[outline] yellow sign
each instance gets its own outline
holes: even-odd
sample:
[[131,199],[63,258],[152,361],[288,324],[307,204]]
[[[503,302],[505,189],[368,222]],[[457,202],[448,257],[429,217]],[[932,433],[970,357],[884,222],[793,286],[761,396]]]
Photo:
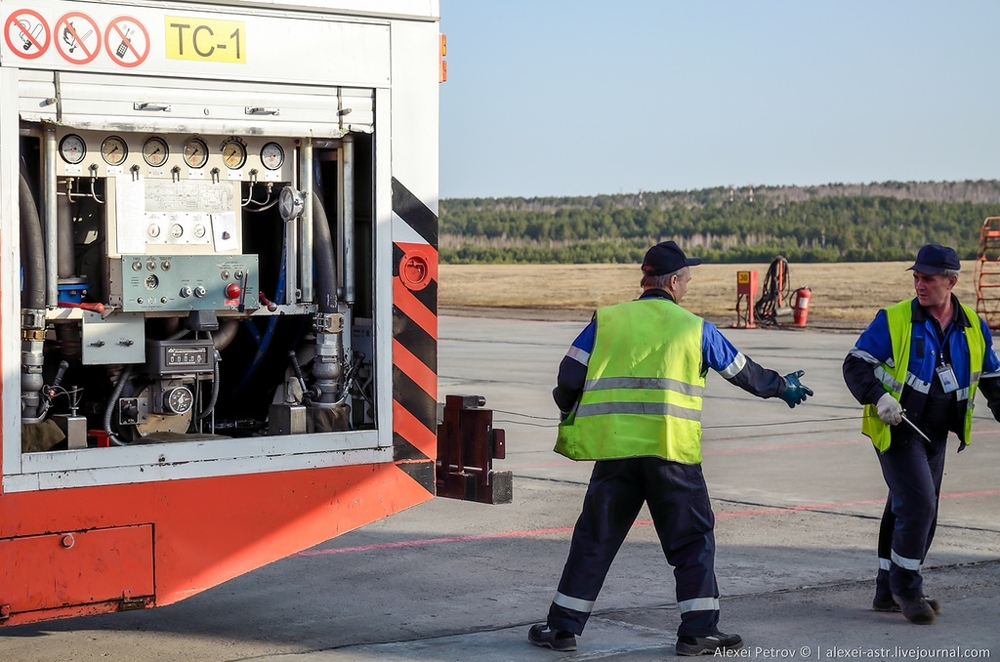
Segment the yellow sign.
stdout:
[[737,274],[738,278],[737,279],[738,284],[748,284],[750,281],[750,271],[738,271]]
[[173,59],[244,64],[246,60],[246,29],[244,21],[227,21],[190,17],[165,16],[166,58]]

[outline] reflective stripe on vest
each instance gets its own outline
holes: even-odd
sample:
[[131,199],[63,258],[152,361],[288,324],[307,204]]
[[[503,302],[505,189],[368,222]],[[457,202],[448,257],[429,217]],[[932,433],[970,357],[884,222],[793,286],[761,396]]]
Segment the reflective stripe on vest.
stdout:
[[701,348],[703,320],[665,299],[651,297],[598,310],[595,343],[590,356],[584,389],[577,407],[560,426],[555,451],[573,459],[581,460],[652,456],[689,464],[701,463],[701,411],[705,380],[701,372],[702,357]]
[[[906,300],[885,309],[893,351],[892,366],[887,362],[875,367],[875,374],[884,387],[897,401],[901,399],[904,384],[923,394],[929,393],[930,383],[922,380],[908,370],[912,327],[912,300]],[[958,390],[956,396],[959,402],[967,401],[963,431],[963,442],[969,443],[972,422],[973,400],[981,373],[986,346],[978,316],[972,308],[960,303],[970,324],[963,330],[969,352],[969,386]],[[891,428],[882,422],[878,415],[876,405],[867,404],[863,409],[862,432],[871,439],[876,448],[883,452],[889,448],[891,440]]]

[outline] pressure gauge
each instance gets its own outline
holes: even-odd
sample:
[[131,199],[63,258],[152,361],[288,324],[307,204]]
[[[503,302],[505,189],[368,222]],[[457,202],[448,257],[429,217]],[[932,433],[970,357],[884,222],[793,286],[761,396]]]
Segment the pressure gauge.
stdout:
[[165,141],[158,137],[151,137],[143,144],[142,154],[145,161],[150,167],[158,168],[165,164],[169,155],[169,150]]
[[231,170],[238,170],[244,166],[247,156],[246,146],[236,138],[232,138],[223,143],[222,150],[222,156],[224,164]]
[[85,158],[87,150],[84,140],[79,136],[75,134],[68,134],[61,139],[59,146],[59,152],[64,161],[70,164],[79,164]]
[[186,164],[191,168],[196,169],[204,167],[208,159],[208,150],[206,144],[201,140],[197,138],[189,138],[185,143],[183,147],[183,158]]
[[194,400],[192,392],[185,386],[180,386],[167,390],[164,396],[164,408],[166,412],[178,415],[182,415],[188,412],[192,408]]
[[285,186],[279,194],[278,207],[281,218],[286,222],[295,220],[301,216],[304,210],[304,195],[300,192],[290,186]]
[[128,155],[128,148],[126,142],[121,138],[117,136],[110,136],[103,141],[101,148],[101,154],[106,163],[113,166],[119,166],[124,162]]
[[264,167],[270,170],[276,170],[280,168],[284,161],[284,155],[282,147],[274,142],[267,142],[261,149],[260,155],[261,161]]

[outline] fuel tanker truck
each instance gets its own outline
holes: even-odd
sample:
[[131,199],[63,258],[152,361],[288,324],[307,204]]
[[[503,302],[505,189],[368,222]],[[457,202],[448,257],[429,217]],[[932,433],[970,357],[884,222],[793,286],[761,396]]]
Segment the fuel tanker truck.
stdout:
[[449,396],[446,408],[437,404],[437,320],[438,88],[446,72],[437,0],[288,0],[148,1],[0,0],[4,34],[0,56],[0,625],[170,604],[278,559],[444,493],[484,501],[509,500],[509,474],[488,468],[504,444],[480,397]]

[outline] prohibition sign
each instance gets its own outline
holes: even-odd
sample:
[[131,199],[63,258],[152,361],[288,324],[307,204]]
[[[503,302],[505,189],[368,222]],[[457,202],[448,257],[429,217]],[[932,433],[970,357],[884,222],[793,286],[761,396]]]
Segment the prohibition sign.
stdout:
[[30,9],[20,9],[11,13],[5,24],[4,35],[6,43],[13,53],[24,59],[36,59],[45,53],[50,43],[51,34],[48,24],[40,14]]
[[106,50],[112,61],[121,66],[130,68],[140,65],[148,56],[150,49],[149,35],[145,27],[136,19],[129,16],[120,16],[113,19],[105,30],[104,37]]
[[100,52],[100,29],[94,20],[88,16],[79,12],[71,12],[64,15],[56,22],[54,30],[57,36],[55,40],[56,48],[65,60],[73,64],[86,64],[92,61]]

